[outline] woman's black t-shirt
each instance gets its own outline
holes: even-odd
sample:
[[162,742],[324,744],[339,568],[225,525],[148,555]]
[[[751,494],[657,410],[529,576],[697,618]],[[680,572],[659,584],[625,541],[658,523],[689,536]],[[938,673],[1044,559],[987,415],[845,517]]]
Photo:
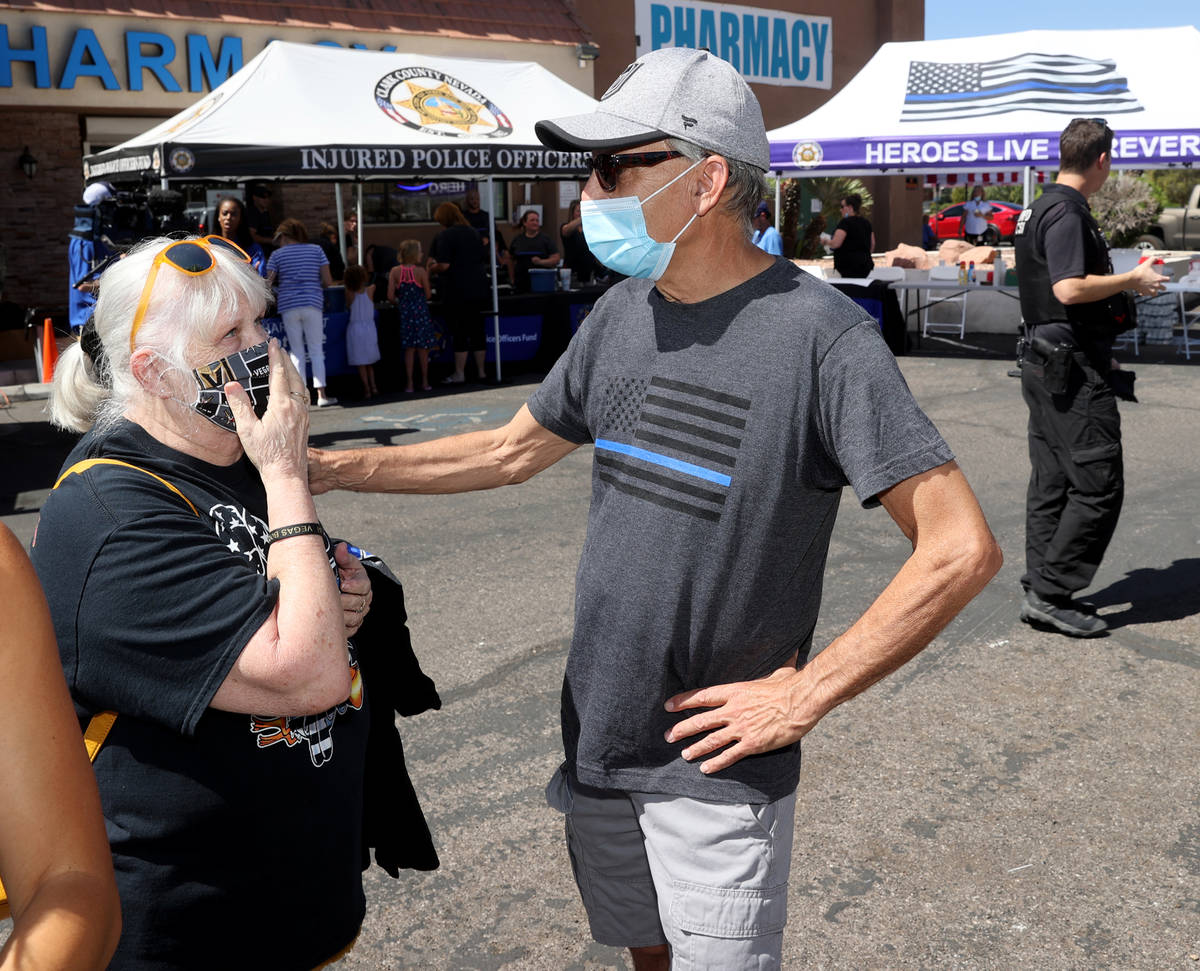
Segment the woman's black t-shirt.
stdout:
[[845,238],[841,246],[834,251],[834,267],[842,277],[853,278],[863,278],[869,275],[874,265],[871,255],[871,242],[872,228],[870,222],[862,216],[855,215],[842,218],[835,230],[845,231]]
[[[266,501],[262,481],[246,458],[230,466],[215,466],[169,448],[129,421],[121,421],[106,433],[84,435],[63,468],[97,456],[132,463],[138,470],[102,463],[66,477],[44,503],[31,555],[50,604],[61,659],[81,723],[98,710],[117,711],[117,718],[94,764],[122,902],[123,930],[113,968],[240,967],[311,968],[339,952],[355,937],[366,910],[361,881],[363,774],[368,725],[367,703],[353,650],[347,658],[353,672],[353,691],[344,703],[319,715],[293,717],[220,711],[208,706],[240,653],[275,608],[279,582],[265,578]],[[186,501],[139,468],[150,471],[178,489]]]

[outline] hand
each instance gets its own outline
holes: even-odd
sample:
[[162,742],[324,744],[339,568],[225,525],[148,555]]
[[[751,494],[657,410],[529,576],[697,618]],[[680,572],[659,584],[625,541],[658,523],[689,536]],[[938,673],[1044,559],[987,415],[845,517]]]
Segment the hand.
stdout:
[[1155,296],[1162,292],[1163,284],[1170,278],[1156,271],[1154,264],[1148,260],[1138,265],[1132,272],[1130,280],[1132,287],[1139,296]]
[[272,475],[289,476],[306,474],[308,425],[308,392],[304,382],[275,338],[268,343],[268,356],[270,369],[268,407],[261,420],[256,417],[248,397],[239,383],[230,381],[224,388],[235,422],[237,433],[247,455],[264,478]]
[[667,700],[665,707],[669,712],[701,707],[711,709],[695,715],[673,726],[665,738],[670,743],[705,732],[710,733],[689,745],[681,754],[685,760],[691,761],[721,749],[725,749],[699,766],[702,773],[711,774],[727,768],[746,756],[785,747],[800,739],[814,727],[819,716],[804,717],[796,711],[799,679],[805,676],[793,666],[784,666],[761,680],[722,685],[680,693]]
[[351,638],[361,626],[369,609],[373,595],[368,573],[357,557],[349,551],[345,543],[340,543],[335,547],[334,555],[341,581],[340,592],[346,636]]

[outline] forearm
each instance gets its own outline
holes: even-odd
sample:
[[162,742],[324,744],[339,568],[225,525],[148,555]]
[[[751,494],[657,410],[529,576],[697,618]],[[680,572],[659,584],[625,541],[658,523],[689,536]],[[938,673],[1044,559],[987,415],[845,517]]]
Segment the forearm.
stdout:
[[100,874],[74,869],[65,869],[60,872],[50,872],[41,880],[35,893],[20,914],[11,936],[0,954],[0,971],[48,971],[52,969],[69,968],[85,971],[105,968],[116,946],[120,931],[120,913],[111,874]]
[[523,482],[578,447],[546,429],[536,421],[525,404],[508,424],[500,428],[447,437],[414,445],[337,451],[310,450],[310,482],[314,495],[331,489],[422,494],[444,494],[486,489]]
[[1067,305],[1100,301],[1124,290],[1134,288],[1131,273],[1108,275],[1090,275],[1065,279],[1054,283],[1052,288],[1055,296],[1062,304]]
[[[275,541],[268,548],[266,576],[279,581],[280,589],[277,611],[278,651],[282,654],[339,664],[345,659],[345,648],[341,606],[322,536],[309,534]],[[320,521],[304,477],[290,476],[263,478],[267,496],[269,529]]]
[[319,461],[323,482],[327,487],[354,491],[420,494],[441,494],[483,490],[524,480],[508,468],[509,462],[505,455],[505,443],[497,431],[480,431],[412,445],[354,449],[322,452]]

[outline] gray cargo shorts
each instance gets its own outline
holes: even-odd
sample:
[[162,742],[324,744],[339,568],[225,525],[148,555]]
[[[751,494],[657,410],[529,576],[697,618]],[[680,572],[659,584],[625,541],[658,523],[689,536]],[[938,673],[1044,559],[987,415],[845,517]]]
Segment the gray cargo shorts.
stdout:
[[680,796],[598,789],[572,782],[561,766],[546,788],[547,804],[566,815],[566,832],[572,867],[595,941],[612,947],[641,947],[670,944],[673,971],[771,969],[780,967],[795,814],[795,792],[768,805],[724,804]]

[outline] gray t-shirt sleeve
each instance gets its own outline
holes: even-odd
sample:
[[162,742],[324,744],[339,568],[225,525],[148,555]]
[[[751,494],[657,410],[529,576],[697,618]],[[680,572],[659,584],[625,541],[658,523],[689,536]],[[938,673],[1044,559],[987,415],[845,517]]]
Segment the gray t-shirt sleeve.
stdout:
[[818,369],[820,422],[819,429],[825,449],[834,457],[864,507],[879,505],[877,494],[902,481],[952,460],[954,455],[933,424],[916,403],[893,357],[873,323],[861,323],[845,331],[836,339],[822,359]]
[[1087,275],[1085,244],[1086,231],[1078,217],[1063,205],[1050,210],[1043,221],[1044,247],[1051,284],[1069,278],[1081,278]]
[[588,365],[588,348],[585,325],[572,338],[566,351],[558,360],[546,378],[529,399],[527,405],[535,420],[552,433],[575,444],[586,444],[593,440],[592,433],[588,427],[584,407],[586,384],[590,369]]

